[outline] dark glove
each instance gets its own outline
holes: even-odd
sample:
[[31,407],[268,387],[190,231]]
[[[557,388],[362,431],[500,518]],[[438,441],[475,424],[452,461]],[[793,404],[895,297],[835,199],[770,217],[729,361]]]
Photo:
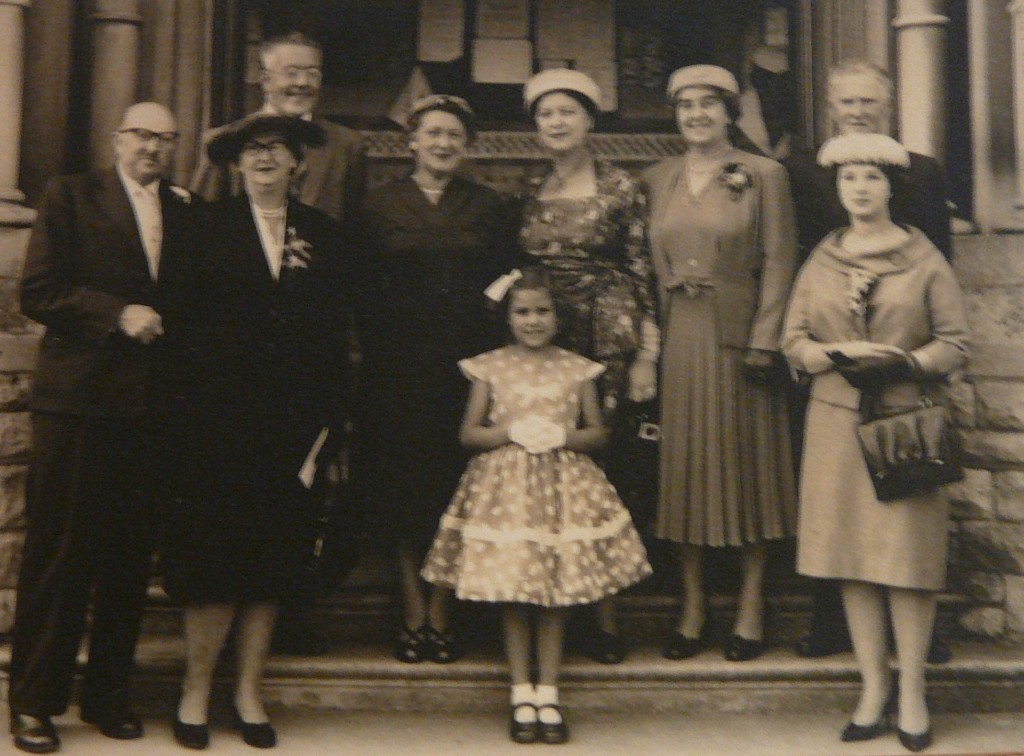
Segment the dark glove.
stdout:
[[889,384],[896,383],[912,379],[915,375],[914,363],[912,358],[908,355],[883,355],[885,356],[858,358],[850,366],[840,366],[836,369],[852,386],[862,391],[876,390]]
[[759,349],[747,348],[744,352],[742,362],[742,371],[748,379],[764,383],[776,380],[780,377],[780,371],[778,367],[777,356],[775,352]]

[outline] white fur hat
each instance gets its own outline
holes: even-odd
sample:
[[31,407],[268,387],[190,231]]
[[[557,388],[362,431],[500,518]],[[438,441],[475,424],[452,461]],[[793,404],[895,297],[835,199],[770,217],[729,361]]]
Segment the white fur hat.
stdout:
[[887,135],[875,133],[855,133],[831,138],[825,142],[818,153],[817,162],[824,167],[832,167],[852,163],[863,163],[908,168],[910,164],[909,152],[900,143]]

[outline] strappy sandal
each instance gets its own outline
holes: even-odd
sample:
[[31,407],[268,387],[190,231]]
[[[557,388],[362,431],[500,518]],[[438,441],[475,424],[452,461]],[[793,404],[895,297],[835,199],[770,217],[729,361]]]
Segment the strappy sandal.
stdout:
[[419,663],[426,657],[429,650],[429,645],[426,634],[430,630],[426,624],[415,630],[403,624],[394,652],[395,658],[404,663]]
[[440,631],[426,624],[421,630],[426,644],[425,657],[438,664],[446,664],[454,662],[461,658],[465,652],[465,647],[461,640],[452,630]]

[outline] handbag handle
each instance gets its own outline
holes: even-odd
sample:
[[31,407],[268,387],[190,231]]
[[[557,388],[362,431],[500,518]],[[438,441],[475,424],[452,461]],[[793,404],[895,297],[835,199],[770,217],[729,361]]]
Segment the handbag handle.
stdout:
[[[879,411],[883,389],[877,389],[872,391],[862,391],[859,402],[858,410],[863,422],[867,422],[876,419],[887,416],[887,414]],[[913,382],[917,388],[919,396],[916,407],[927,408],[935,405],[935,401],[925,393],[922,381],[914,380]]]

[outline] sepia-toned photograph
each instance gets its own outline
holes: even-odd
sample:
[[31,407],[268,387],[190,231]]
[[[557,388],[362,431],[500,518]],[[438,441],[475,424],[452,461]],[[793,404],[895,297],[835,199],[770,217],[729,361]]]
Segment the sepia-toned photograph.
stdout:
[[167,756],[189,752],[432,756],[517,754],[527,745],[589,756],[889,756],[904,753],[1024,756],[1024,2],[1003,0],[0,0],[0,708],[0,753]]

